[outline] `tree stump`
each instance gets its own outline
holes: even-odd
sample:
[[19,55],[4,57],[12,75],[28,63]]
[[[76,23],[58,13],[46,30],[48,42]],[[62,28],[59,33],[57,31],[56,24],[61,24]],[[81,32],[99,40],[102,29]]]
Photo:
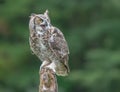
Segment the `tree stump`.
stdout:
[[40,72],[39,70],[40,78],[40,83],[39,88],[39,92],[58,92],[58,86],[56,76],[54,72],[52,72],[54,71],[48,68],[44,67],[45,68],[41,68]]

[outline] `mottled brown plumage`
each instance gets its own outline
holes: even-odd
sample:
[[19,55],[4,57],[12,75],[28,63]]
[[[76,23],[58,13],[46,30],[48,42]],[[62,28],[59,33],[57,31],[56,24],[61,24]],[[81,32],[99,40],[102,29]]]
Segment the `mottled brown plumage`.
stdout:
[[30,18],[29,26],[30,32],[29,43],[30,41],[30,47],[33,53],[42,61],[42,65],[41,67],[47,66],[45,67],[52,69],[57,75],[64,76],[68,75],[69,70],[68,61],[68,57],[69,51],[66,40],[65,40],[64,36],[61,31],[57,28],[51,25],[50,20],[48,15],[48,11],[47,11],[43,14],[32,14]]

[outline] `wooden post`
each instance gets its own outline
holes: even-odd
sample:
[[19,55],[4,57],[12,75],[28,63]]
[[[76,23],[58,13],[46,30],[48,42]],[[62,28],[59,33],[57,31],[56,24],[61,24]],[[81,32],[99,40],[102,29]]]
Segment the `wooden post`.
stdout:
[[40,72],[39,70],[40,79],[39,92],[58,92],[58,86],[56,77],[55,73],[50,69],[45,67],[43,68],[41,68]]

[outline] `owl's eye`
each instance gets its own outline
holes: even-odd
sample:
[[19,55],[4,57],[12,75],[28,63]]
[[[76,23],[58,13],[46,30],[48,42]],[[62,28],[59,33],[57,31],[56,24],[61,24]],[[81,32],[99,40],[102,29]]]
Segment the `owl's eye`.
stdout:
[[42,23],[43,21],[43,19],[39,18],[39,22]]
[[38,17],[36,17],[35,20],[35,24],[41,24],[43,21],[44,20]]

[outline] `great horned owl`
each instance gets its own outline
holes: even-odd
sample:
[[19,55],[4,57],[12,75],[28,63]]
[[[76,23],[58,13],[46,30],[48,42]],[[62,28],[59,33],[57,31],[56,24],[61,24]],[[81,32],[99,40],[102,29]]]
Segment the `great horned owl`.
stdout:
[[60,76],[64,76],[68,75],[69,71],[68,61],[68,57],[69,51],[67,43],[62,32],[57,28],[51,25],[50,19],[48,15],[48,10],[46,10],[44,14],[31,14],[29,23],[30,37],[29,36],[30,47],[32,51],[42,62],[41,68],[44,67],[46,67],[52,69],[56,74]]

